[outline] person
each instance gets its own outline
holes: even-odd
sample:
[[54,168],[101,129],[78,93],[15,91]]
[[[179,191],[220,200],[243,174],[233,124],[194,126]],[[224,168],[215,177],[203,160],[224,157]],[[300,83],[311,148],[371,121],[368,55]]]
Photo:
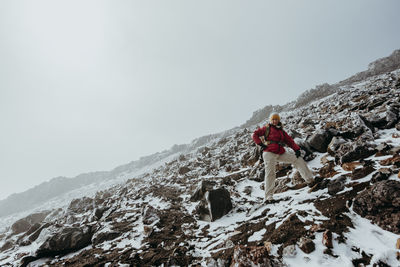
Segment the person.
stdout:
[[[289,163],[294,165],[294,166],[300,173],[303,179],[310,185],[314,182],[313,175],[311,171],[302,157],[300,148],[288,134],[283,129],[279,114],[273,113],[270,117],[267,125],[258,129],[252,134],[252,138],[257,145],[261,146],[262,150],[262,155],[265,167],[265,196],[264,201],[272,200],[272,196],[274,192],[276,175],[275,170],[277,162]],[[285,144],[294,150],[295,153],[287,152],[284,147]]]

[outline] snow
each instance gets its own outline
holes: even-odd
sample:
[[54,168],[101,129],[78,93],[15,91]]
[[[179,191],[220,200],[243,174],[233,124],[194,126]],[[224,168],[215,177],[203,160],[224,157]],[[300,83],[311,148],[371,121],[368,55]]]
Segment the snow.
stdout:
[[[322,243],[322,233],[317,233],[314,242],[316,246],[314,251],[309,254],[304,253],[298,246],[297,249],[297,255],[293,258],[285,258],[284,261],[289,266],[303,267],[314,266],[354,266],[352,260],[358,259],[362,257],[361,253],[364,252],[370,255],[374,255],[371,259],[370,265],[377,263],[381,260],[391,266],[400,266],[400,262],[396,258],[396,252],[395,245],[397,240],[400,236],[384,230],[373,224],[368,220],[361,217],[353,212],[345,214],[350,217],[355,227],[351,228],[349,232],[344,234],[347,239],[346,244],[340,243],[334,238],[338,235],[333,234],[333,246],[332,253],[338,257],[332,257],[323,253],[326,248]],[[357,252],[350,248],[362,247],[362,251]]]
[[257,241],[262,239],[264,234],[266,233],[266,229],[261,229],[261,230],[254,232],[253,235],[248,238],[248,242],[250,242]]

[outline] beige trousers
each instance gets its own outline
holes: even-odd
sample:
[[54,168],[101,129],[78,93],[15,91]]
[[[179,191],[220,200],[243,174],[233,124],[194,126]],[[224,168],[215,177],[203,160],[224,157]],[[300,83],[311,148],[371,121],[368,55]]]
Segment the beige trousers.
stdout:
[[263,152],[263,156],[265,167],[265,199],[272,197],[275,188],[276,170],[276,162],[288,163],[292,164],[300,173],[303,179],[308,183],[313,182],[313,175],[306,163],[302,157],[296,157],[293,153],[287,152],[279,155],[271,152]]

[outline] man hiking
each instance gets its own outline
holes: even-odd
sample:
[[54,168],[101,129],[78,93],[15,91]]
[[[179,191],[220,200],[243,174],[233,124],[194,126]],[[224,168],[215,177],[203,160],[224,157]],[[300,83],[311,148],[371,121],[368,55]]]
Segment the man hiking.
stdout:
[[[272,196],[275,188],[276,170],[276,163],[280,162],[293,164],[295,168],[299,171],[303,179],[309,184],[310,184],[314,181],[312,172],[311,172],[303,158],[301,157],[300,148],[294,141],[282,128],[279,114],[274,113],[270,117],[270,122],[265,126],[256,130],[252,136],[254,142],[262,148],[262,154],[265,166],[265,196],[264,201],[272,200]],[[295,154],[290,152],[286,152],[284,146],[285,144],[294,150]]]

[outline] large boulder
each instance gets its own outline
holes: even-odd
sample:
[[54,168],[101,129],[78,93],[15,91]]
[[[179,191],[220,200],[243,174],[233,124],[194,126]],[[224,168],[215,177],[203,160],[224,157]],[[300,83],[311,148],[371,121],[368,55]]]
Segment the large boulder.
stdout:
[[356,213],[372,221],[384,229],[400,235],[400,181],[387,180],[386,181],[382,181],[375,184],[368,189],[362,192],[354,199],[353,208]]
[[47,238],[40,246],[36,252],[36,257],[44,257],[49,256],[62,255],[85,247],[91,244],[91,239],[93,234],[91,226],[83,226],[79,227],[67,227],[61,228],[51,234]]
[[34,225],[38,223],[41,223],[47,216],[50,212],[49,211],[45,211],[43,212],[35,213],[21,219],[15,222],[11,227],[13,234],[19,234],[27,231]]
[[333,137],[333,135],[331,131],[327,130],[319,130],[311,136],[308,141],[308,142],[311,147],[312,148],[317,151],[323,153],[327,152],[328,145],[329,145]]
[[211,221],[214,221],[222,217],[227,214],[231,209],[232,211],[232,204],[229,191],[227,189],[223,188],[218,188],[220,189],[211,190],[206,193],[205,196],[208,206],[210,210],[210,217]]
[[191,202],[199,201],[203,198],[206,192],[213,189],[216,184],[216,182],[215,181],[207,180],[204,179],[200,181],[198,185],[190,199]]
[[211,188],[204,188],[205,190],[204,194],[195,194],[197,200],[197,197],[202,196],[199,203],[196,208],[195,212],[201,220],[210,221],[214,221],[222,217],[228,213],[232,208],[232,204],[229,191],[223,187],[215,189]]
[[351,162],[366,158],[370,156],[376,154],[377,150],[375,146],[370,144],[354,144],[353,149],[343,155],[340,159],[341,163]]

